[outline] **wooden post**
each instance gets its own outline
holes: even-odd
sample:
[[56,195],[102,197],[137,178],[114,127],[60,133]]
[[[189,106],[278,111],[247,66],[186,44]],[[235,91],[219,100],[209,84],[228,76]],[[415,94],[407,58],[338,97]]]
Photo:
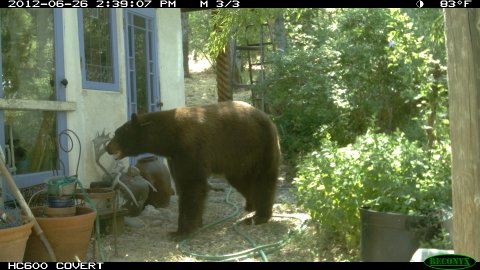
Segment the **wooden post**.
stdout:
[[480,9],[445,9],[445,21],[448,67],[449,102],[452,146],[452,178],[453,200],[453,241],[455,253],[467,255],[480,261]]

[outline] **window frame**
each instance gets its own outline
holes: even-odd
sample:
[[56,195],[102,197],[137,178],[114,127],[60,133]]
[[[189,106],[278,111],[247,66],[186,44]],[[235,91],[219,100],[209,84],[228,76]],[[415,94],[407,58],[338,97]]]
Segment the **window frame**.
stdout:
[[119,91],[119,72],[118,49],[117,30],[116,13],[116,9],[109,9],[108,11],[109,13],[111,37],[112,42],[111,47],[113,71],[113,83],[100,82],[87,80],[86,75],[85,48],[84,34],[83,13],[83,9],[78,9],[78,21],[79,45],[81,60],[82,86],[85,89],[97,90],[114,91]]

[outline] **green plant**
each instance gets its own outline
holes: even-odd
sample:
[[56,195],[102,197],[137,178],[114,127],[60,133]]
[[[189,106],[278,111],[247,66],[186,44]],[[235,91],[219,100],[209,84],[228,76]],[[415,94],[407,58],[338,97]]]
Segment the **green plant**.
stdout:
[[359,245],[360,228],[358,207],[367,206],[374,210],[412,214],[430,214],[432,210],[441,209],[451,205],[450,152],[449,144],[437,144],[431,149],[426,150],[414,142],[408,140],[404,133],[398,131],[388,135],[369,131],[366,135],[358,137],[355,143],[339,149],[336,144],[327,138],[322,141],[322,148],[305,156],[302,163],[298,168],[298,176],[294,182],[297,186],[297,194],[299,202],[310,212],[312,218],[320,221],[323,229],[337,235],[341,236],[347,245],[351,247]]
[[[420,17],[423,26],[436,19],[438,12],[430,11],[421,14],[428,15],[428,20],[419,15],[417,22],[403,10],[393,9],[366,10],[361,9],[339,9],[335,10],[299,10],[295,12],[287,10],[285,15],[290,47],[273,61],[272,70],[262,84],[257,85],[257,91],[265,93],[275,121],[280,128],[283,150],[291,164],[298,164],[297,157],[319,147],[318,139],[329,133],[332,139],[343,146],[353,142],[357,136],[366,132],[369,127],[389,134],[398,129],[402,130],[408,138],[428,143],[429,146],[443,139],[440,128],[446,128],[448,134],[447,106],[448,102],[445,75],[445,59],[438,59],[442,54],[433,54],[430,47],[435,47],[438,52],[438,46],[427,46],[422,32],[417,27]],[[435,33],[442,31],[441,25],[435,28]]]
[[[338,55],[326,48],[322,47],[313,49],[308,51],[293,49],[280,56],[275,57],[275,68],[270,78],[258,86],[259,90],[265,92],[274,119],[281,132],[283,151],[289,160],[295,160],[297,155],[306,150],[318,147],[318,140],[312,140],[312,137],[328,132],[340,140],[348,136],[338,134],[335,130],[341,119],[342,107],[336,104],[340,103],[331,92],[333,88],[331,68],[327,64]],[[340,130],[344,133],[350,130],[346,128],[346,122]]]
[[447,249],[453,249],[453,245],[450,236],[449,232],[444,229],[441,229],[440,232],[431,239],[428,241],[421,241],[420,243],[420,247],[423,248]]

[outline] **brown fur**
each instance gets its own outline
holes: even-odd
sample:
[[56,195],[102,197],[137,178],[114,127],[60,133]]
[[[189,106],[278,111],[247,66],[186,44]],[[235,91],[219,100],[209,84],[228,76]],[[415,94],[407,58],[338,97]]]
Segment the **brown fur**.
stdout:
[[193,232],[201,226],[205,199],[208,191],[207,177],[213,174],[222,174],[246,199],[246,210],[256,212],[252,222],[256,224],[266,223],[271,217],[275,194],[280,158],[280,149],[276,127],[266,114],[244,102],[223,102],[218,104],[199,107],[183,108],[132,116],[132,120],[117,129],[115,136],[107,147],[107,151],[118,159],[149,152],[170,158],[177,192],[179,196],[179,213],[177,234],[181,235]]

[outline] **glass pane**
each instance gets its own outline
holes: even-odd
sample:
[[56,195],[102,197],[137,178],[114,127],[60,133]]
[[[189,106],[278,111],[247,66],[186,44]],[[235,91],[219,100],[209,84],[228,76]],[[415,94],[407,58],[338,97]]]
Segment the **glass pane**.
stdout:
[[6,98],[27,99],[44,100],[56,100],[53,84],[55,78],[54,55],[53,22],[53,11],[50,9],[1,9],[1,31],[3,79],[3,96]]
[[[1,23],[2,77],[3,95],[6,99],[56,100],[54,85],[55,78],[54,51],[54,34],[53,9],[11,9],[0,11]],[[21,174],[57,169],[58,152],[55,145],[56,123],[56,113],[52,112],[25,111],[19,110],[6,110],[4,114],[5,150],[9,166],[17,168],[15,174]]]
[[134,26],[145,29],[146,28],[146,24],[145,19],[139,16],[134,16]]
[[110,83],[114,83],[113,73],[112,44],[111,23],[110,10],[106,9],[83,9],[84,47],[85,53],[86,77],[87,81]]
[[18,111],[5,111],[5,144],[7,155],[7,162],[10,168],[14,165],[16,169],[15,174],[21,174],[53,170],[57,168],[57,162],[58,158],[56,145],[55,141],[56,137],[56,112]]
[[[146,33],[145,29],[134,28],[135,34],[134,32],[135,48],[134,47],[135,55],[135,71],[136,85],[137,107],[137,113],[144,113],[149,111],[148,106],[147,87],[148,89],[148,79],[149,77],[147,73],[147,59],[146,55],[147,51],[146,40]],[[146,19],[136,16],[134,16],[140,18],[144,21]],[[136,22],[140,19],[135,19]]]

